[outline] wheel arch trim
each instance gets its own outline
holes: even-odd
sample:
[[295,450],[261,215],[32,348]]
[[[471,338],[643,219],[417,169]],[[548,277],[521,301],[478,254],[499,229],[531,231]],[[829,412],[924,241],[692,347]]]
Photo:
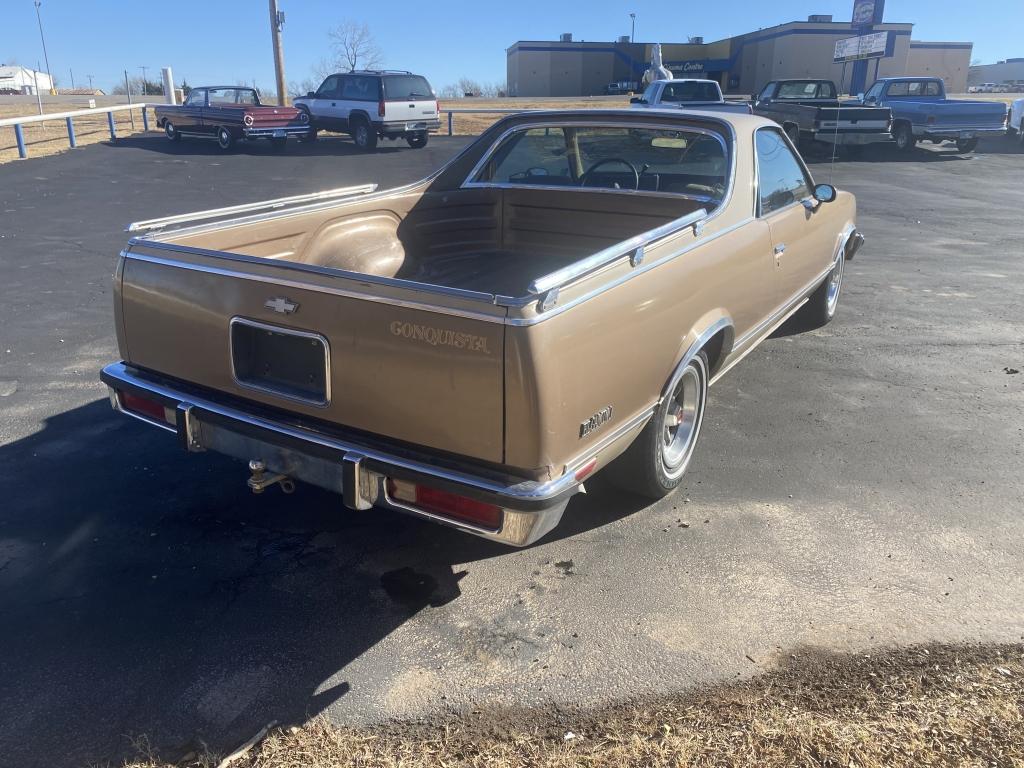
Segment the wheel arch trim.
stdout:
[[721,351],[716,362],[708,368],[709,381],[715,374],[715,370],[728,356],[732,349],[735,337],[735,330],[731,315],[720,309],[707,314],[694,328],[704,328],[698,332],[692,329],[686,338],[693,339],[686,348],[665,384],[657,401],[659,405],[670,393],[692,359],[720,332],[724,333]]

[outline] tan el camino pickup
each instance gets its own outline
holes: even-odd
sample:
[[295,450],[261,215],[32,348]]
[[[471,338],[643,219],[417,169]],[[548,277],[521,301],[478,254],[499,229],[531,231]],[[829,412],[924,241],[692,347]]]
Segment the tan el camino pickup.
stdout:
[[395,509],[512,545],[529,545],[552,529],[585,479],[606,466],[623,485],[652,498],[677,487],[698,441],[709,386],[795,312],[811,328],[832,319],[845,264],[864,240],[855,227],[855,198],[828,185],[817,185],[778,125],[740,114],[642,110],[587,110],[518,114],[501,120],[435,174],[415,184],[383,192],[369,185],[133,224],[115,274],[115,318],[121,361],[102,370],[114,408],[176,435],[185,451],[215,451],[248,461],[253,491],[300,480],[338,492],[349,509]]

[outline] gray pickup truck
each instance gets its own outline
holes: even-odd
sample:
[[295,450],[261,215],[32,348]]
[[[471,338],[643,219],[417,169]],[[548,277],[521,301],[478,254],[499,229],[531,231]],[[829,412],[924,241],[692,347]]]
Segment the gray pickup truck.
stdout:
[[891,141],[891,112],[887,107],[840,104],[835,84],[831,80],[794,79],[769,82],[753,99],[753,113],[770,119],[781,125],[795,146],[803,140],[821,142],[857,149],[863,145]]
[[751,114],[751,107],[745,102],[727,102],[724,98],[717,82],[704,79],[671,79],[651,82],[640,97],[631,98],[631,105],[635,108],[673,108],[706,111],[720,111]]

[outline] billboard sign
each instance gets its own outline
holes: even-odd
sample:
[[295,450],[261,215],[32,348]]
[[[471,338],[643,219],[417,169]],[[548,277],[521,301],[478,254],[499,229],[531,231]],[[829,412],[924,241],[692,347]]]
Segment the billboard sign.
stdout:
[[838,40],[835,44],[833,63],[839,63],[872,58],[879,58],[892,54],[890,47],[889,32],[876,33]]
[[881,23],[884,12],[884,0],[854,0],[852,19],[853,26],[868,26]]

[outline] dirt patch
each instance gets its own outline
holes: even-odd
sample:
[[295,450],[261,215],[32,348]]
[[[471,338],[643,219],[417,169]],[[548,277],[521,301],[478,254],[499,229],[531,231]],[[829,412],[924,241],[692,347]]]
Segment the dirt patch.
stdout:
[[[831,654],[812,649],[789,654],[776,671],[695,693],[626,703],[598,712],[585,713],[551,710],[482,710],[425,723],[394,723],[367,729],[338,728],[321,716],[300,727],[277,728],[232,765],[236,768],[322,768],[328,766],[529,766],[564,768],[571,766],[755,766],[769,768],[798,765],[843,768],[951,766],[1024,766],[1024,645],[961,646],[933,645],[858,654]],[[218,755],[193,753],[168,763],[151,751],[144,740],[135,743],[142,754],[129,768],[216,767]]]

